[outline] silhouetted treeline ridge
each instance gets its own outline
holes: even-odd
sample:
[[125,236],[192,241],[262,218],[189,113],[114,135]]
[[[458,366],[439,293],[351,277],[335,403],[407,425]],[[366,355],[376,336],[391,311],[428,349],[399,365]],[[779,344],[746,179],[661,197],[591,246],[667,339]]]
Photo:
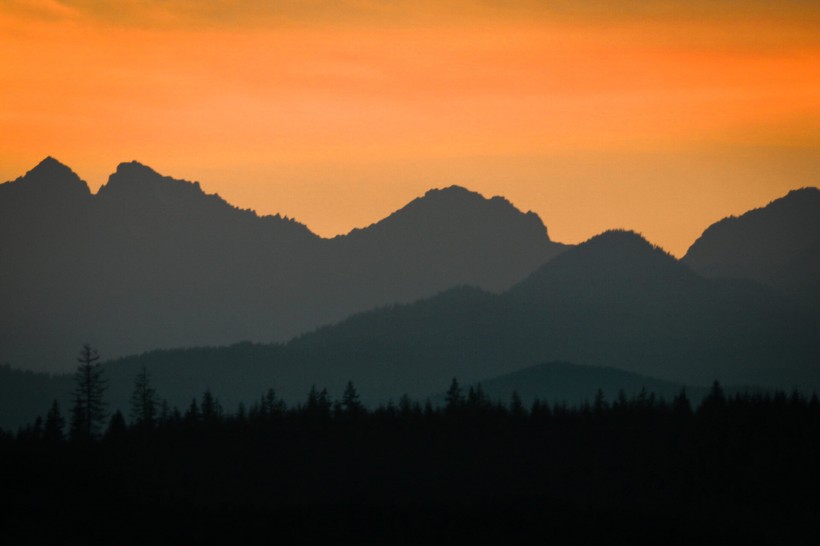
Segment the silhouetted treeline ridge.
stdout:
[[565,248],[551,241],[538,215],[521,212],[500,196],[489,199],[460,187],[432,190],[378,223],[332,239],[322,239],[294,220],[277,215],[260,217],[252,211],[236,209],[216,195],[206,194],[199,184],[166,177],[137,162],[121,163],[95,196],[74,172],[50,157],[23,176],[0,186],[0,245],[3,261],[0,280],[0,361],[38,370],[69,371],[63,355],[72,354],[78,343],[93,339],[102,354],[113,357],[162,348],[228,344],[243,340],[262,342],[284,341],[295,335],[380,305],[413,301],[459,284],[472,284],[491,291],[503,291]]
[[547,537],[562,544],[614,540],[638,544],[709,544],[812,544],[819,538],[815,520],[820,504],[814,493],[820,485],[820,405],[816,397],[782,393],[727,395],[716,382],[699,405],[682,392],[667,401],[647,393],[610,399],[602,395],[576,408],[539,401],[526,405],[514,397],[503,403],[495,402],[478,387],[465,388],[453,381],[440,408],[406,398],[372,409],[362,406],[351,384],[336,399],[315,388],[296,405],[287,405],[273,392],[261,393],[254,403],[238,411],[226,411],[215,393],[205,392],[181,411],[161,411],[155,422],[138,424],[116,413],[101,438],[75,441],[55,434],[54,417],[14,434],[0,432],[0,508],[7,518],[2,534],[16,544],[90,541],[158,544],[240,542],[244,544],[270,543],[272,532],[283,541],[366,539],[411,544],[437,542],[444,538],[489,543],[508,541],[542,544]]
[[[127,415],[132,398],[135,378],[144,370],[150,374],[152,385],[160,399],[170,408],[186,408],[192,399],[208,389],[217,391],[225,407],[235,408],[242,404],[247,408],[256,401],[260,385],[272,385],[281,400],[290,405],[299,404],[313,384],[303,381],[284,381],[282,375],[274,376],[276,369],[269,362],[282,360],[287,353],[283,347],[255,345],[247,343],[221,349],[194,349],[158,352],[108,363],[103,367],[107,383],[106,398],[110,412],[121,411]],[[577,405],[591,401],[599,389],[611,400],[622,391],[629,397],[645,391],[670,399],[685,387],[693,400],[698,402],[706,391],[705,387],[685,386],[611,368],[574,365],[563,361],[538,365],[498,377],[465,384],[465,389],[481,385],[485,394],[495,402],[507,400],[513,391],[517,391],[523,402],[529,404],[538,399],[562,404]],[[12,430],[33,422],[38,415],[43,417],[52,400],[57,400],[61,408],[71,407],[74,375],[51,375],[0,367],[0,426]],[[407,392],[398,391],[388,397],[362,390],[360,394],[362,403],[371,408],[390,401],[397,403]],[[418,396],[420,400],[429,400],[435,405],[443,404],[447,378],[443,377],[441,383]],[[341,394],[348,379],[335,383],[313,383],[336,395]],[[746,391],[747,387],[729,386],[729,392]],[[240,364],[225,366],[226,359]],[[279,382],[267,381],[275,376]]]

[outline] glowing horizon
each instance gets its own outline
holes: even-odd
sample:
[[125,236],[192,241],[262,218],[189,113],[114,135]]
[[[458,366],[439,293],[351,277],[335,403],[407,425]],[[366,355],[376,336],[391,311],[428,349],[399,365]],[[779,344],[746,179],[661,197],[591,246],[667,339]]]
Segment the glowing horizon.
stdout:
[[582,9],[571,3],[468,1],[442,2],[297,1],[271,7],[268,2],[209,2],[134,0],[113,4],[91,0],[4,1],[0,15],[0,135],[0,181],[15,179],[49,154],[72,168],[96,191],[119,162],[137,160],[170,177],[200,181],[204,189],[239,207],[295,218],[323,237],[372,224],[431,188],[458,184],[487,196],[503,195],[520,209],[538,212],[554,240],[575,244],[609,228],[632,228],[679,257],[714,220],[761,206],[795,188],[820,184],[820,8],[807,1],[776,8],[764,2],[631,2],[592,2]]

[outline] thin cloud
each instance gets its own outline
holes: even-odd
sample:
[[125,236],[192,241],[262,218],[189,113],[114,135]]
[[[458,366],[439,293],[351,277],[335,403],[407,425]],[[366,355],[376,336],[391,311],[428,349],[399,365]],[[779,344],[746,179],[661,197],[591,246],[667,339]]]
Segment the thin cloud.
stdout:
[[510,2],[495,0],[394,0],[389,2],[373,0],[292,0],[285,2],[271,2],[267,0],[246,0],[242,2],[222,0],[119,0],[6,0],[4,9],[24,16],[48,19],[78,17],[120,25],[181,28],[204,26],[229,27],[233,26],[252,27],[282,24],[444,24],[457,22],[549,19],[580,23],[599,21],[622,22],[630,21],[707,20],[734,21],[765,18],[775,23],[784,22],[815,27],[820,21],[820,4],[814,0],[793,0],[789,2],[773,2],[766,0],[654,0],[592,0],[584,2],[565,0],[521,0]]

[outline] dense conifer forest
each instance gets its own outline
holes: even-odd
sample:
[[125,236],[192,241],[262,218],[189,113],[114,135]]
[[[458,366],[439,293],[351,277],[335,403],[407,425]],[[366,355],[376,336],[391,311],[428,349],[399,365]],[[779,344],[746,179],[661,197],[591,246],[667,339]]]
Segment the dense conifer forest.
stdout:
[[210,390],[181,410],[162,405],[145,372],[136,378],[130,416],[116,412],[98,429],[69,411],[52,404],[45,417],[18,431],[0,431],[0,508],[6,520],[2,534],[14,544],[97,542],[124,544],[271,543],[352,539],[400,544],[485,543],[587,543],[626,537],[634,544],[746,543],[815,544],[820,537],[816,524],[820,515],[820,406],[817,397],[783,393],[726,395],[718,383],[696,408],[684,392],[668,401],[649,393],[607,400],[601,393],[587,404],[571,407],[540,401],[525,406],[515,393],[504,403],[490,400],[479,387],[463,390],[454,379],[440,407],[404,398],[375,408],[364,407],[352,383],[335,399],[315,387],[299,405],[288,407],[269,389],[253,405],[228,412]]

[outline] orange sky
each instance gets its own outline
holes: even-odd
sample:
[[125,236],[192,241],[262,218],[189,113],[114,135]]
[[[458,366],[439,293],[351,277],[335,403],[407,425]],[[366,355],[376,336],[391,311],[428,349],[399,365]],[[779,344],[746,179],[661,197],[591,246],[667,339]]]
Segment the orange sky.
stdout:
[[793,188],[820,184],[820,9],[814,1],[792,1],[784,8],[760,1],[557,2],[302,0],[287,3],[174,0],[0,1],[0,180],[14,179],[49,154],[74,168],[96,190],[121,161],[137,159],[168,175],[195,180],[237,206],[295,217],[325,237],[376,221],[429,188],[460,184],[488,195],[502,194],[522,209],[539,212],[555,240],[575,243],[612,226],[633,228],[679,256],[710,222],[768,202]]

